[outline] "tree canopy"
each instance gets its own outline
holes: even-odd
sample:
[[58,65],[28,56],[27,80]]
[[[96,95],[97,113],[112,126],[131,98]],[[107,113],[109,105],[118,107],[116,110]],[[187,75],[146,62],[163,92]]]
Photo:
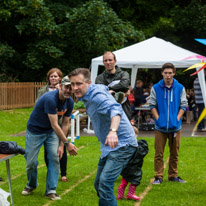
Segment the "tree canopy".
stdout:
[[1,8],[0,17],[0,49],[1,79],[9,80],[30,81],[39,81],[45,79],[45,75],[50,68],[54,67],[58,67],[66,74],[73,69],[77,67],[89,67],[92,58],[103,53],[106,50],[112,50],[121,48],[130,42],[139,41],[145,38],[143,32],[134,28],[131,23],[120,19],[108,4],[101,0],[81,1],[77,1],[76,5],[70,1],[30,0],[26,1],[16,0],[4,1],[0,3]]
[[6,0],[0,2],[0,81],[40,81],[45,80],[45,76],[48,70],[54,67],[59,67],[65,75],[77,67],[89,67],[91,63],[91,59],[97,56],[102,55],[104,51],[109,50],[113,51],[138,42],[150,37],[155,36],[165,39],[185,48],[201,54],[205,56],[206,51],[204,46],[194,41],[194,38],[206,38],[206,31],[205,27],[206,17],[205,11],[206,11],[205,1],[199,0],[184,0],[180,1],[174,0],[121,0],[78,0],[74,1],[70,0]]

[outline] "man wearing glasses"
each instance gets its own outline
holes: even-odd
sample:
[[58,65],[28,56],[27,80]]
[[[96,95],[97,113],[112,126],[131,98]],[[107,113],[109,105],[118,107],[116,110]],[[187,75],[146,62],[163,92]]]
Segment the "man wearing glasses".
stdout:
[[170,181],[183,183],[187,182],[178,177],[177,165],[178,163],[178,156],[180,143],[182,124],[182,117],[185,111],[188,104],[187,102],[185,89],[183,85],[173,78],[176,72],[176,69],[173,64],[169,63],[165,63],[162,67],[161,73],[164,78],[152,87],[151,92],[149,103],[155,120],[155,156],[154,161],[155,179],[153,184],[161,184],[163,181],[163,175],[164,167],[163,156],[165,145],[168,138],[169,144],[169,148],[170,154],[169,159],[168,180]]

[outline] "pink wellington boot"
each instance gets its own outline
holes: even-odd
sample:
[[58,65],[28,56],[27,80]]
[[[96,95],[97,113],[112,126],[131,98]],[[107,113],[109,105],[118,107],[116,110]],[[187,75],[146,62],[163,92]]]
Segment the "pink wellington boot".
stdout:
[[141,198],[135,195],[136,186],[131,184],[130,183],[129,188],[127,196],[127,199],[137,200],[141,200],[139,199]]
[[124,197],[124,192],[126,187],[128,183],[123,177],[122,180],[122,181],[119,187],[118,186],[118,191],[117,200],[123,199]]

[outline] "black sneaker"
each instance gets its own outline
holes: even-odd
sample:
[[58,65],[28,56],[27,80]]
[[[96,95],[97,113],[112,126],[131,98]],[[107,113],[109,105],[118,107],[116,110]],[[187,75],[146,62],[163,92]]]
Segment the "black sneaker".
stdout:
[[187,182],[179,177],[174,177],[176,178],[169,179],[169,181],[176,182],[185,183]]
[[35,189],[32,189],[25,187],[23,191],[22,190],[22,195],[26,195],[25,196],[32,194],[30,193]]

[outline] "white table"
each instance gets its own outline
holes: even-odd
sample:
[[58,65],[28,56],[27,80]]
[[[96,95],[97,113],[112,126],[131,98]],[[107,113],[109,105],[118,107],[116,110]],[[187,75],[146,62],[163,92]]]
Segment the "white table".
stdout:
[[139,126],[140,122],[141,111],[150,111],[150,107],[135,107],[135,111],[140,111],[138,112],[138,116],[137,121],[138,119],[137,126],[139,130]]
[[10,195],[11,202],[11,206],[15,205],[14,204],[13,201],[12,188],[11,181],[10,168],[9,159],[19,154],[0,154],[0,162],[5,161],[6,161],[7,174],[8,178],[9,188],[11,196]]

